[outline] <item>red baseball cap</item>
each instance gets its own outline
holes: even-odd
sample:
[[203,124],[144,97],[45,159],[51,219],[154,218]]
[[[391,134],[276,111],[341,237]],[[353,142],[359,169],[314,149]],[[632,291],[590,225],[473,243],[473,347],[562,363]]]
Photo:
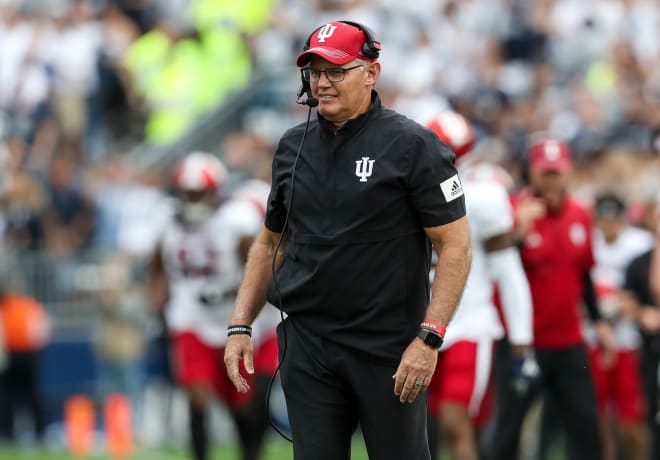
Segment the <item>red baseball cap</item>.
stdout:
[[362,59],[372,62],[376,60],[368,57],[362,54],[362,47],[367,39],[365,33],[359,28],[346,23],[336,21],[326,24],[314,31],[310,39],[309,48],[299,55],[296,62],[298,67],[303,67],[310,61],[313,55],[317,55],[330,62],[337,65],[343,65],[357,59]]
[[557,171],[562,173],[569,171],[572,167],[572,163],[570,150],[567,144],[556,139],[546,139],[532,145],[528,152],[529,165],[532,170],[541,172],[546,171]]

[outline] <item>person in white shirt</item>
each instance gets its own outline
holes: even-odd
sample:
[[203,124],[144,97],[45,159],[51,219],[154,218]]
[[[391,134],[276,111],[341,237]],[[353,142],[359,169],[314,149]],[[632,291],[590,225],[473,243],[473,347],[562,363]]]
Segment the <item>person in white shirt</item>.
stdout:
[[504,331],[494,303],[494,285],[498,287],[507,324],[509,340],[512,346],[516,376],[521,386],[532,384],[539,374],[532,352],[532,308],[529,288],[511,232],[513,225],[513,215],[507,190],[503,182],[507,177],[502,168],[469,155],[475,140],[474,131],[468,120],[457,112],[445,111],[433,118],[426,124],[456,155],[458,168],[466,198],[467,214],[471,231],[473,258],[465,290],[454,316],[449,324],[434,376],[429,389],[429,414],[438,420],[452,458],[479,459],[477,432],[486,420],[489,411],[484,405],[492,367],[493,343],[504,336]]
[[[263,216],[255,205],[244,200],[230,200],[220,205],[218,192],[227,175],[224,165],[215,156],[202,152],[194,152],[184,157],[174,171],[174,185],[178,195],[177,206],[163,232],[158,250],[153,259],[150,282],[150,292],[154,305],[162,307],[172,346],[174,374],[178,382],[186,391],[189,400],[192,451],[195,460],[204,460],[208,458],[209,445],[206,424],[208,406],[215,394],[225,403],[236,425],[244,460],[255,460],[258,456],[264,432],[264,422],[254,410],[255,392],[241,393],[236,392],[227,375],[222,358],[227,337],[226,328],[233,309],[246,255],[245,250],[262,225]],[[258,336],[260,328],[255,326],[254,335]],[[260,337],[256,337],[255,343],[260,343]]]
[[597,196],[594,206],[596,221],[593,240],[595,263],[592,274],[602,316],[612,323],[616,345],[615,356],[605,356],[596,345],[593,330],[586,326],[586,336],[590,345],[590,359],[595,387],[600,419],[605,460],[617,458],[616,449],[614,425],[621,436],[621,454],[627,459],[633,460],[642,459],[647,440],[644,424],[645,405],[641,381],[639,358],[640,338],[636,323],[636,309],[626,309],[627,302],[621,302],[620,291],[624,281],[625,269],[634,258],[651,249],[654,243],[653,235],[648,231],[629,225],[626,220],[626,207],[622,198],[611,192]]

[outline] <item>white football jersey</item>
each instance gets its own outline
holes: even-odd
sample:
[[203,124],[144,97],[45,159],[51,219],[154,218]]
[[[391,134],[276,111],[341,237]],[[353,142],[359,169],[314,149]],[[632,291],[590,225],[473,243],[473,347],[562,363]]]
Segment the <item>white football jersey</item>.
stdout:
[[[488,257],[484,245],[485,240],[498,235],[510,232],[513,225],[513,216],[508,194],[504,186],[496,180],[486,179],[473,171],[459,169],[464,187],[467,215],[470,227],[472,247],[472,262],[463,295],[454,315],[448,326],[446,339],[443,346],[444,349],[461,340],[476,340],[480,338],[490,338],[494,340],[503,337],[504,331],[493,301],[493,282],[487,265]],[[469,168],[479,168],[478,164]]]
[[[599,230],[595,229],[593,240],[595,264],[592,270],[592,278],[597,291],[600,309],[607,318],[608,313],[615,314],[617,308],[616,291],[623,285],[626,267],[634,258],[651,249],[654,243],[652,234],[644,230],[630,226],[625,228],[613,243],[608,244]],[[623,350],[638,348],[640,339],[636,324],[633,320],[625,318],[617,318],[614,323],[614,333],[618,348]],[[595,343],[595,336],[591,326],[587,324],[585,334],[589,343]],[[609,309],[613,312],[603,311]]]
[[243,273],[243,263],[239,250],[239,242],[246,237],[254,237],[260,229],[263,222],[263,215],[255,204],[245,200],[232,200],[222,206],[209,218],[198,226],[184,226],[175,218],[171,220],[163,235],[161,249],[169,282],[170,296],[166,310],[166,319],[171,331],[194,331],[206,343],[213,346],[223,346],[226,340],[226,327],[232,313],[237,292]]
[[[270,185],[263,181],[255,179],[252,179],[245,182],[233,192],[233,198],[236,203],[241,203],[245,206],[252,206],[252,211],[258,213],[262,223],[265,218],[267,206],[267,201],[270,191]],[[257,347],[260,340],[270,338],[275,332],[277,326],[282,318],[280,310],[269,303],[266,304],[252,325],[253,329],[252,337]]]

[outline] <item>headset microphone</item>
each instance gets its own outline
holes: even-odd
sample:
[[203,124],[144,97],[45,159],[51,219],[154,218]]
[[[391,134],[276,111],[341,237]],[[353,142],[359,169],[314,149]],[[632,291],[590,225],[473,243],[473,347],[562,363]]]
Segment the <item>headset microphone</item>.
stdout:
[[300,98],[302,97],[302,92],[297,98],[296,103],[309,106],[311,108],[317,107],[319,103],[318,99],[313,97],[310,93],[307,93],[307,97],[303,100],[301,102]]
[[312,96],[308,96],[302,104],[308,105],[309,107],[313,108],[318,106],[319,102],[320,101]]
[[[311,89],[309,83],[303,79],[301,74],[302,83],[297,96],[296,102],[301,105],[306,105],[312,108],[317,107],[319,103],[318,99],[314,98],[312,95]],[[306,99],[301,101],[300,98],[304,95],[302,94],[306,94]]]

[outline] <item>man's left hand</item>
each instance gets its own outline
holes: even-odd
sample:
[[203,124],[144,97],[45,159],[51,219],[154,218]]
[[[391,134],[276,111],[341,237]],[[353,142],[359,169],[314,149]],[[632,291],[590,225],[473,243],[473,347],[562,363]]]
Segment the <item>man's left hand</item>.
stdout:
[[400,397],[401,402],[414,402],[419,395],[428,388],[437,363],[438,351],[433,349],[424,343],[419,338],[415,338],[403,353],[400,363],[393,377],[395,381],[394,394]]
[[609,323],[601,319],[594,324],[597,340],[600,350],[600,358],[602,366],[607,369],[612,368],[616,362],[616,344],[613,331]]
[[243,393],[250,391],[250,387],[246,378],[240,372],[240,362],[243,361],[246,371],[250,374],[254,374],[253,357],[253,347],[251,337],[245,334],[238,334],[227,337],[227,342],[225,348],[224,360],[228,376],[238,392]]

